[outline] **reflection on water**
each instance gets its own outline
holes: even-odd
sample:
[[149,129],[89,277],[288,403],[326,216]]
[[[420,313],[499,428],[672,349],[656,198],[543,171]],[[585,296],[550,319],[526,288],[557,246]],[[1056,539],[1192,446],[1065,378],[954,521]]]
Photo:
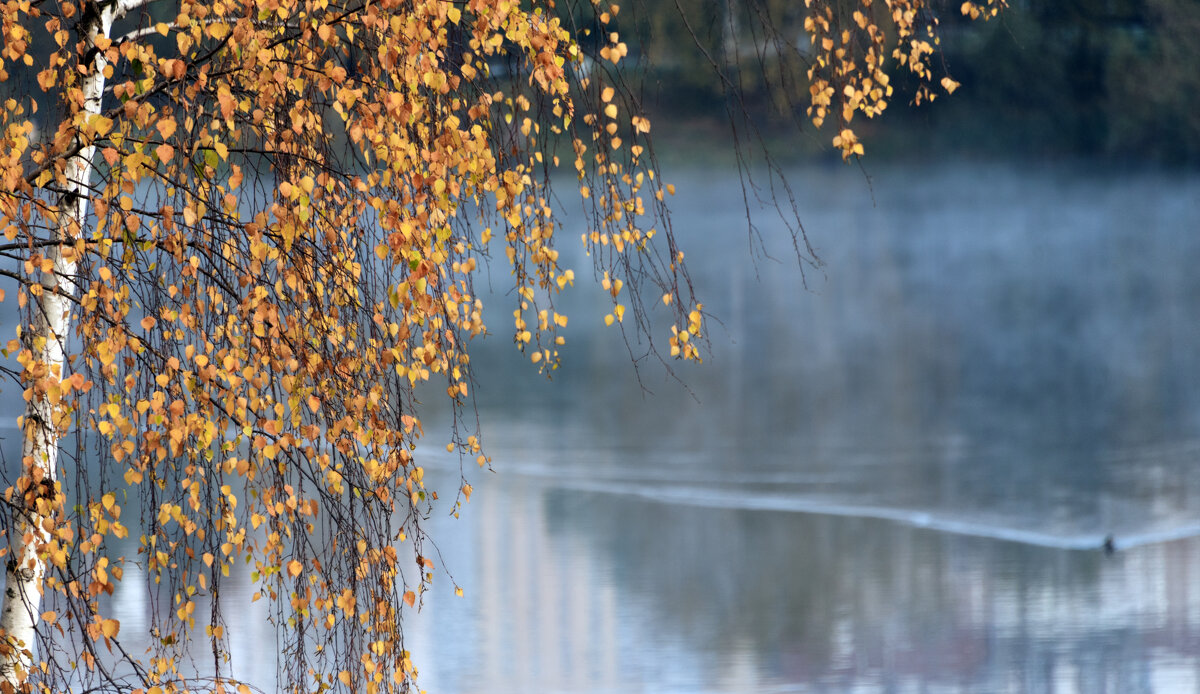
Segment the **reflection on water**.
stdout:
[[424,655],[423,683],[435,691],[475,692],[584,691],[775,692],[779,691],[1078,692],[1195,692],[1200,668],[1193,656],[1200,644],[1200,541],[1188,540],[1144,546],[1106,557],[1101,551],[1067,551],[921,529],[873,519],[692,507],[564,488],[545,480],[501,476],[481,490],[478,505],[466,519],[441,525],[454,536],[443,547],[451,564],[463,562],[457,581],[476,589],[461,600],[439,591],[423,615],[414,648]]
[[[807,169],[792,177],[811,239],[828,265],[802,286],[794,262],[749,261],[740,191],[706,172],[678,178],[675,225],[712,321],[713,352],[702,368],[681,371],[687,391],[647,363],[640,375],[654,395],[642,393],[615,330],[602,328],[604,297],[581,287],[562,304],[570,314],[567,360],[553,383],[543,383],[503,336],[509,301],[497,271],[490,325],[500,335],[475,353],[481,420],[497,474],[467,471],[476,491],[460,520],[437,516],[432,533],[466,598],[455,598],[444,577],[406,628],[425,689],[436,692],[1200,692],[1200,527],[1200,298],[1200,180],[1184,175],[964,167],[877,169],[870,188],[854,168]],[[226,606],[242,675],[270,688],[272,628],[259,613]],[[114,601],[127,639],[148,609],[132,567]],[[456,462],[426,451],[435,485]],[[253,591],[244,578],[224,588],[233,599]],[[1099,549],[1109,533],[1119,549],[1110,557]],[[432,450],[442,429],[429,424]]]

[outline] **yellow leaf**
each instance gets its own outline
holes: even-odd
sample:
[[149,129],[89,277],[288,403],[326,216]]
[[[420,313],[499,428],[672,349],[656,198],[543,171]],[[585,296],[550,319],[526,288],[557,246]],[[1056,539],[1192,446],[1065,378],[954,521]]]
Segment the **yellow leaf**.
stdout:
[[115,637],[119,631],[120,627],[119,621],[115,619],[106,619],[101,621],[101,631],[105,638],[108,639]]
[[941,79],[941,85],[946,89],[947,93],[952,94],[961,84],[953,80],[948,76]]
[[102,136],[107,135],[111,129],[113,124],[113,120],[101,115],[90,115],[88,121],[89,125],[95,128],[97,135]]
[[294,577],[298,576],[301,572],[303,568],[302,563],[299,561],[294,559],[287,564],[287,570],[290,576]]

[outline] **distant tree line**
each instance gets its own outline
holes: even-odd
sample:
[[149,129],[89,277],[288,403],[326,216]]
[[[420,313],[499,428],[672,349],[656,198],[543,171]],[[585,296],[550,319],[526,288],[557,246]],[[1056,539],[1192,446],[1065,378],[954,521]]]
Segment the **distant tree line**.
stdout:
[[[978,153],[1009,152],[1103,156],[1136,155],[1173,163],[1200,163],[1200,40],[1200,3],[1193,0],[1012,0],[996,22],[972,22],[962,14],[958,0],[934,3],[943,53],[938,67],[963,86],[956,97],[919,110],[893,108],[880,119],[860,126],[866,139],[882,151],[948,149]],[[811,53],[804,31],[805,3],[782,0],[643,0],[620,18],[625,31],[635,30],[643,38],[637,50],[645,55],[647,107],[673,119],[721,119],[727,115],[726,90],[713,78],[712,63],[718,62],[746,93],[736,106],[766,128],[784,115],[801,116],[808,95],[800,91],[781,99],[779,93],[800,84]],[[769,16],[778,31],[774,36],[756,35],[757,17]],[[913,88],[899,72],[895,86],[900,100],[911,99]],[[846,13],[852,13],[861,0],[846,0]]]
[[964,87],[963,98],[944,103],[946,124],[966,110],[994,114],[1005,132],[995,144],[1008,149],[1024,140],[1025,147],[1093,154],[1126,155],[1142,153],[1167,162],[1200,162],[1200,41],[1200,4],[1192,0],[1033,0],[1014,7],[997,23],[964,27],[972,35],[970,41],[946,42],[947,59]]

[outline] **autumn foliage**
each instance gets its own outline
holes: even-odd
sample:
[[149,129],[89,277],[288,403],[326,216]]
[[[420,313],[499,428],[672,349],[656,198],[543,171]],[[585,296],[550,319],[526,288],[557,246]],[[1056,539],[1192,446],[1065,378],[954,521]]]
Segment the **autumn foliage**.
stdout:
[[[459,412],[471,401],[470,341],[487,332],[473,279],[483,264],[502,253],[513,275],[512,323],[502,329],[540,370],[554,370],[564,341],[554,296],[574,284],[575,270],[561,266],[556,245],[563,234],[551,196],[551,182],[576,194],[589,221],[581,236],[613,308],[607,318],[664,357],[699,360],[705,325],[665,214],[670,187],[661,180],[649,148],[650,124],[618,75],[631,50],[615,31],[585,56],[572,19],[551,1],[469,0],[107,0],[12,0],[4,5],[1,77],[9,86],[0,117],[0,229],[22,327],[5,349],[21,366],[13,375],[26,400],[24,459],[7,471],[9,581],[24,575],[46,594],[31,606],[41,645],[6,640],[10,685],[48,692],[89,687],[150,692],[237,688],[218,597],[232,572],[248,572],[273,611],[283,646],[280,687],[292,691],[390,691],[408,688],[416,675],[402,636],[402,611],[418,603],[438,568],[421,524],[438,495],[425,487],[417,444],[423,433],[416,395],[443,393]],[[928,78],[934,22],[922,0],[863,0],[858,6],[809,0],[811,120],[839,122],[834,144],[849,156],[863,151],[850,125],[855,112],[877,115],[892,96],[887,70],[892,62]],[[105,613],[106,599],[132,563],[157,605],[149,653],[123,649],[121,625]],[[476,431],[448,431],[449,449],[486,465]],[[185,666],[198,642],[213,656],[205,666]],[[621,8],[584,5],[603,26]],[[114,548],[126,536],[138,540],[135,556]],[[58,466],[56,450],[71,446],[78,455]],[[995,12],[996,1],[963,12]],[[470,498],[465,476],[456,502]]]

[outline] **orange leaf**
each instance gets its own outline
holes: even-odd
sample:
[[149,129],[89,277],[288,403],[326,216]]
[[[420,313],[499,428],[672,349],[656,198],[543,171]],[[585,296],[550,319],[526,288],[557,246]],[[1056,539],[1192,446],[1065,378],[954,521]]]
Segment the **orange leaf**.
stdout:
[[232,116],[236,103],[228,87],[223,86],[218,89],[218,100],[222,116],[227,119]]
[[288,563],[287,568],[288,572],[292,577],[296,577],[301,573],[303,566],[301,562],[294,559]]
[[408,606],[413,607],[415,602],[415,594],[411,591],[406,591],[403,596],[403,599]]

